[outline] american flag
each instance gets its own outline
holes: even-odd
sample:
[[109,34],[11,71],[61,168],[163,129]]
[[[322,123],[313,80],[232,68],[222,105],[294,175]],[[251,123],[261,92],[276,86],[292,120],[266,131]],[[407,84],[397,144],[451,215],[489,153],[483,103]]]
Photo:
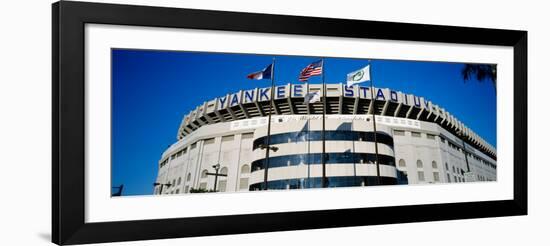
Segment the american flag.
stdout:
[[299,76],[299,81],[304,82],[308,80],[311,76],[320,75],[323,73],[323,61],[321,60],[315,62],[310,64],[303,69],[302,70]]

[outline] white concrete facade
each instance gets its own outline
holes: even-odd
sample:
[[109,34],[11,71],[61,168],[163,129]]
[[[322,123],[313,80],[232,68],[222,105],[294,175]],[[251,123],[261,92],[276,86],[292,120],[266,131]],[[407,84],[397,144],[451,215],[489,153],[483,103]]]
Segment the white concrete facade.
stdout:
[[[377,100],[371,100],[367,87],[350,87],[340,84],[327,84],[327,109],[325,133],[327,158],[326,171],[329,187],[372,185],[377,176],[377,172],[372,115],[373,110],[376,116],[379,167],[382,184],[408,183],[413,184],[496,180],[496,150],[448,112],[423,98],[387,89],[375,89]],[[205,173],[215,173],[213,165],[220,163],[219,171],[228,177],[218,177],[217,191],[232,192],[263,189],[265,173],[265,150],[257,147],[266,141],[270,88],[258,88],[252,90],[242,91],[206,102],[185,116],[178,131],[178,141],[164,151],[159,162],[159,170],[156,182],[171,185],[163,187],[163,194],[189,193],[191,189],[213,189],[215,178]],[[270,145],[279,148],[276,152],[270,152],[268,175],[268,189],[318,188],[322,170],[320,158],[322,151],[322,103],[303,104],[303,95],[308,91],[321,90],[320,85],[301,84],[276,87],[271,129]],[[154,194],[160,193],[160,186],[156,186]]]

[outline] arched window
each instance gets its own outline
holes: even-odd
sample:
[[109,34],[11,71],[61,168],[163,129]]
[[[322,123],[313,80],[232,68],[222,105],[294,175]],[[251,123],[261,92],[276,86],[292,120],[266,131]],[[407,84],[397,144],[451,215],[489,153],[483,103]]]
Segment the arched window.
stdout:
[[423,168],[423,164],[421,160],[417,160],[417,164],[416,162],[417,166],[417,168]]
[[208,172],[206,169],[202,171],[201,174],[201,178],[207,178],[207,172]]
[[223,167],[222,169],[221,167],[220,173],[222,174],[226,174],[226,176],[228,172],[228,168],[227,167]]
[[399,162],[399,166],[401,167],[405,167],[406,165],[405,160],[404,159],[400,159]]
[[243,165],[241,168],[241,174],[245,174],[250,173],[250,167],[247,165]]
[[[239,190],[248,190],[249,188],[248,181],[249,183],[249,178],[246,176],[242,177],[241,177],[239,181]],[[250,173],[250,169],[249,165],[243,165],[241,168],[241,174],[246,174]]]
[[432,168],[437,169],[438,168],[437,163],[436,161],[432,161]]
[[191,180],[191,173],[188,173],[187,178],[186,180],[189,181]]

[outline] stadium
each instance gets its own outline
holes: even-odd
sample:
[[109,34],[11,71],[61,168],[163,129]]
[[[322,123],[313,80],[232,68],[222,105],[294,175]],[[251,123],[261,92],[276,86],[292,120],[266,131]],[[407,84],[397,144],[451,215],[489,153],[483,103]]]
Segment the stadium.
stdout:
[[[323,102],[305,103],[303,98],[310,92],[322,92],[322,84],[303,84],[276,85],[272,93],[271,87],[243,90],[207,101],[185,116],[177,132],[177,140],[163,152],[158,164],[159,168],[153,194],[177,194],[204,191],[233,192],[278,189],[297,189],[322,187],[325,179],[326,187],[473,182],[496,181],[496,149],[443,108],[422,97],[386,88],[373,88],[374,101],[371,96],[370,87],[350,86],[343,84],[326,84],[326,107],[323,119]],[[272,115],[268,141],[268,115]],[[273,94],[273,107],[269,106]],[[266,162],[266,151],[270,156]],[[326,148],[323,148],[323,134]]]

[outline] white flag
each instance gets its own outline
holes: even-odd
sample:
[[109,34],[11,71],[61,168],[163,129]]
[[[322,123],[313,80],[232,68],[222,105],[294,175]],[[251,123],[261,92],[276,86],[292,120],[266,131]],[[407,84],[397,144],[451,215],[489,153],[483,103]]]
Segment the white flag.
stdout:
[[367,66],[363,68],[348,74],[347,75],[347,86],[352,86],[352,85],[367,81],[371,80],[370,79],[370,65],[367,65]]
[[320,95],[318,91],[314,92],[311,92],[305,95],[304,99],[304,103],[314,103],[320,101]]

